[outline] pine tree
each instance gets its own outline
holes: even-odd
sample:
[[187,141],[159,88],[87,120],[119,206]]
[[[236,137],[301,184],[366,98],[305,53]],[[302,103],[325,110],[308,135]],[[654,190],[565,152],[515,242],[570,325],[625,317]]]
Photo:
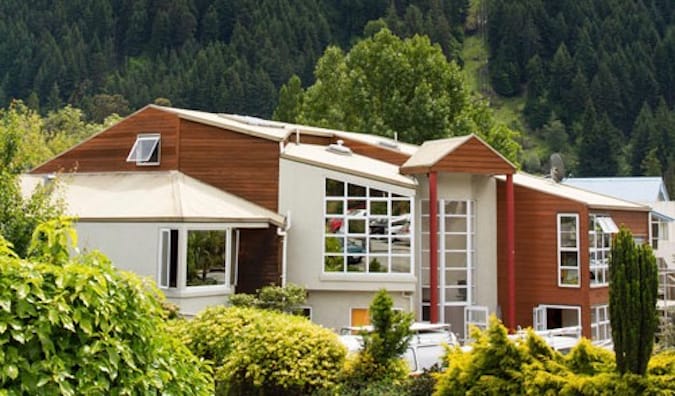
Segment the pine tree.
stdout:
[[273,115],[273,119],[292,123],[296,122],[302,108],[302,101],[304,92],[301,85],[301,80],[297,75],[293,75],[286,85],[282,86],[279,92],[279,101]]
[[642,107],[633,127],[631,146],[631,170],[633,175],[636,176],[642,175],[644,167],[643,162],[650,151],[649,141],[650,139],[650,135],[655,128],[653,119],[653,115],[649,105],[646,101]]
[[658,271],[655,258],[650,246],[645,244],[641,245],[636,244],[631,233],[622,226],[612,245],[610,257],[610,266],[609,309],[617,368],[621,375],[628,372],[644,376],[654,343],[654,336],[657,326],[656,304],[658,288]]

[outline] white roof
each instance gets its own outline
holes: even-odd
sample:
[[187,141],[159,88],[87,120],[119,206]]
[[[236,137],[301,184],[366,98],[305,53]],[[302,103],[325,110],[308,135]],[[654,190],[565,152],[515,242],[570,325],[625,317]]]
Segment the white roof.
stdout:
[[228,129],[253,136],[276,141],[282,141],[289,135],[291,131],[286,124],[252,117],[213,113],[152,105],[148,106],[176,114],[181,118],[221,128]]
[[567,178],[562,181],[563,184],[571,185],[595,192],[635,202],[648,203],[669,200],[668,193],[661,177],[593,177],[591,178]]
[[417,186],[416,180],[410,177],[399,174],[399,167],[395,165],[368,157],[352,153],[346,154],[340,154],[328,149],[329,146],[304,144],[296,144],[292,143],[285,146],[284,151],[281,155],[282,158],[304,163],[376,180],[391,184],[413,189]]
[[[564,184],[558,183],[549,178],[545,178],[520,172],[513,175],[514,184],[520,186],[530,189],[557,196],[574,201],[580,202],[597,209],[610,209],[626,210],[649,211],[649,207],[644,205],[611,197]],[[505,176],[495,176],[501,180],[505,180]]]
[[[235,223],[269,223],[279,226],[284,225],[284,217],[241,198],[204,183],[177,171],[157,171],[151,172],[74,173],[58,175],[60,196],[65,201],[67,214],[76,217],[81,221],[107,221],[162,222],[169,221]],[[36,185],[43,182],[45,175],[21,175],[21,189],[26,194],[31,194]]]
[[400,152],[411,156],[417,152],[419,148],[419,146],[395,140],[390,138],[372,134],[359,133],[342,131],[335,131],[334,134],[337,138],[342,138],[349,139],[365,143],[367,144]]

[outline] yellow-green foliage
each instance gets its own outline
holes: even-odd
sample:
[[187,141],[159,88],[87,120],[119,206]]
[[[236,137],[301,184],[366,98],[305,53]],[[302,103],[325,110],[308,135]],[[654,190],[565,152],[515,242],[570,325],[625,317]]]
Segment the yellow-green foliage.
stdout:
[[630,395],[643,394],[662,395],[675,394],[675,352],[668,352],[654,356],[649,366],[649,375],[644,377],[631,374],[621,375],[617,373],[613,353],[594,345],[584,338],[565,357],[553,350],[539,337],[531,331],[524,338],[513,341],[506,336],[506,329],[493,317],[489,327],[485,332],[474,330],[471,336],[476,340],[471,352],[464,352],[458,348],[450,350],[447,357],[448,369],[443,373],[439,374],[436,395],[495,395],[499,394],[520,395]]
[[191,354],[188,349],[166,331],[159,293],[153,284],[128,273],[117,271],[103,254],[94,252],[71,259],[44,253],[61,252],[60,248],[50,245],[59,243],[61,238],[45,239],[44,250],[34,249],[34,256],[29,260],[21,260],[10,250],[11,246],[0,236],[0,368],[0,394],[11,395],[134,395],[139,394],[208,395],[214,391],[208,366]]
[[312,323],[305,318],[251,308],[227,307],[215,307],[205,310],[193,319],[179,325],[185,343],[196,355],[213,360],[220,394],[306,394],[321,388],[328,388],[334,385],[343,366],[346,351],[333,332]]

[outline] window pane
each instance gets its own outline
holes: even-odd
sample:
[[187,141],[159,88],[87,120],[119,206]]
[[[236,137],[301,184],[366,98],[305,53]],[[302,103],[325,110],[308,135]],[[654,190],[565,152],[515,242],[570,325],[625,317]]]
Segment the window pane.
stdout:
[[392,201],[392,213],[394,216],[398,216],[402,215],[409,214],[411,213],[410,200],[406,200],[404,201]]
[[352,184],[348,184],[348,196],[351,197],[365,197],[366,195],[366,187],[358,185]]
[[344,213],[344,201],[342,200],[337,201],[335,200],[328,200],[330,201],[326,201],[326,214],[334,214],[343,215]]
[[388,272],[388,256],[377,256],[375,257],[371,256],[368,268],[368,272],[375,273],[383,273]]
[[325,252],[328,253],[342,253],[343,251],[344,239],[343,237],[326,237],[325,240]]
[[388,238],[376,237],[371,237],[369,240],[369,253],[388,253],[389,246],[388,242]]
[[445,235],[445,250],[465,250],[467,246],[467,240],[466,235]]
[[445,217],[445,232],[466,232],[467,228],[467,221],[466,217]]
[[411,270],[411,260],[410,256],[392,256],[391,261],[392,259],[392,272],[397,273],[409,273]]
[[163,287],[168,287],[169,279],[170,253],[170,234],[169,230],[161,230],[161,262],[159,286]]
[[348,216],[366,216],[366,201],[364,200],[349,200],[348,202],[347,213]]
[[345,228],[344,226],[345,222],[344,218],[340,217],[330,217],[326,219],[326,226],[325,228],[327,233],[340,234],[344,234]]
[[387,201],[371,201],[370,212],[371,215],[387,215],[388,213],[388,205]]
[[464,252],[445,252],[445,263],[446,267],[462,267],[467,268],[467,254]]
[[560,277],[561,275],[560,283],[564,285],[578,285],[579,281],[578,274],[578,270],[574,269],[561,269]]
[[351,234],[365,234],[365,225],[366,223],[364,219],[349,219],[348,224],[348,233]]
[[465,201],[450,201],[445,203],[445,213],[448,214],[456,214],[454,215],[462,214],[466,214],[467,212],[467,202]]
[[370,197],[388,197],[388,193],[384,191],[379,190],[372,188],[370,188]]
[[343,182],[331,179],[326,179],[326,196],[337,197],[344,197],[344,184]]
[[324,272],[344,272],[344,256],[326,256],[324,260]]
[[188,231],[187,262],[187,286],[221,285],[226,283],[225,275],[226,261],[226,236],[227,234],[225,230],[210,230],[208,231]]
[[561,258],[560,265],[564,267],[577,267],[578,265],[578,256],[577,252],[570,252],[562,251],[561,253],[560,251]]

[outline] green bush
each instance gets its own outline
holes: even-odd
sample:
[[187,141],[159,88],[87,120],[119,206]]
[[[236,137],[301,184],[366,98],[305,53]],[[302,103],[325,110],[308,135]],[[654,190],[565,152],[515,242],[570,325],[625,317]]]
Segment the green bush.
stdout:
[[666,352],[653,356],[648,367],[648,375],[645,377],[629,373],[624,375],[617,373],[613,354],[605,349],[595,346],[587,339],[582,339],[565,357],[553,350],[531,330],[525,338],[512,341],[507,336],[506,329],[493,317],[486,332],[472,331],[472,336],[475,340],[472,351],[464,352],[458,348],[451,350],[447,357],[448,369],[439,375],[435,395],[496,394],[523,395],[658,395],[675,394],[675,352]]
[[[159,291],[152,284],[129,273],[117,271],[103,254],[95,252],[64,260],[59,253],[64,249],[54,246],[64,239],[59,237],[67,227],[57,227],[60,231],[48,230],[53,224],[41,230],[55,238],[41,240],[42,245],[34,249],[31,261],[19,259],[4,239],[0,238],[0,359],[0,394],[75,395],[158,394],[205,395],[214,392],[208,367],[166,331]],[[40,256],[40,251],[52,254]]]
[[180,323],[175,331],[182,333],[182,340],[196,355],[214,361],[218,395],[258,394],[291,395],[312,393],[316,390],[333,386],[344,364],[345,350],[334,333],[310,322],[306,318],[251,308],[229,307],[210,307],[191,320]]
[[256,295],[247,294],[243,293],[232,295],[229,300],[232,306],[258,308],[280,312],[295,314],[301,313],[301,306],[305,303],[307,294],[305,289],[299,285],[289,284],[283,287],[272,285],[263,287],[257,291]]

